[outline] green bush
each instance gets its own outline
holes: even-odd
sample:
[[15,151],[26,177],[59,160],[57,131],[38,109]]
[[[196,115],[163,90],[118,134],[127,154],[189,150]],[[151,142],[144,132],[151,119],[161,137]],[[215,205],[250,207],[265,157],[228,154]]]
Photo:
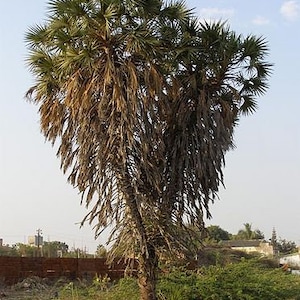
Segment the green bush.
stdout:
[[127,299],[134,300],[138,300],[139,298],[139,290],[137,282],[138,281],[134,278],[129,277],[121,279],[117,282],[117,283],[108,290],[101,293],[101,295],[98,299],[108,300]]
[[198,299],[197,283],[200,277],[193,271],[183,271],[179,270],[165,275],[161,277],[158,284],[158,293],[159,299],[164,300],[187,300]]
[[[281,269],[272,267],[268,261],[255,259],[249,260],[245,259],[238,263],[234,263],[223,266],[220,265],[200,268],[194,271],[190,271],[183,268],[174,268],[166,274],[162,274],[159,279],[157,289],[159,300],[300,300],[300,276],[287,273]],[[61,295],[63,300],[81,300],[85,299],[106,300],[117,300],[122,299],[139,300],[139,289],[135,278],[124,278],[112,284],[106,276],[102,278],[96,278],[91,286],[87,287],[80,287],[69,284],[65,286]]]
[[236,264],[231,264],[223,267],[217,266],[205,267],[200,269],[196,272],[185,272],[179,271],[171,273],[165,276],[161,277],[159,284],[159,294],[161,299],[180,300],[223,300],[227,299],[234,300],[282,300],[286,299],[293,300],[300,299],[300,277],[286,273],[280,269],[272,269],[260,263],[258,261],[246,260]]

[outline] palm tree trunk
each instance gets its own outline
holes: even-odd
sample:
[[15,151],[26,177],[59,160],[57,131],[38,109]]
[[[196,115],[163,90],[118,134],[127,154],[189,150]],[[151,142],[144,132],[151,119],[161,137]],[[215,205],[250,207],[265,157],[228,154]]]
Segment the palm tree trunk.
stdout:
[[126,202],[130,210],[132,218],[136,228],[140,242],[140,252],[138,258],[138,282],[140,290],[140,300],[157,300],[156,293],[156,285],[158,262],[158,258],[155,249],[154,245],[149,241],[144,223],[135,198],[134,190],[129,179],[130,177],[128,173],[123,176],[125,191],[126,198]]
[[157,300],[156,293],[156,285],[157,275],[158,261],[156,253],[154,248],[152,245],[148,245],[148,253],[142,253],[138,260],[139,265],[138,266],[138,282],[140,290],[140,300]]

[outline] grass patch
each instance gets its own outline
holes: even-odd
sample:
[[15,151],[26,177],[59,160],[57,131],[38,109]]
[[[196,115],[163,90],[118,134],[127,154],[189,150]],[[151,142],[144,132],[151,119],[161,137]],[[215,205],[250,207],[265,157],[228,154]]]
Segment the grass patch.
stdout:
[[[183,268],[174,269],[168,273],[160,276],[157,287],[158,297],[159,300],[223,300],[227,299],[234,300],[300,300],[300,276],[287,273],[279,268],[273,268],[264,262],[257,260],[244,260],[238,263],[230,264],[223,266],[215,266],[203,267],[193,271],[186,270]],[[139,289],[135,278],[125,278],[113,283],[107,278],[96,278],[91,285],[84,285],[80,283],[74,284],[68,284],[63,287],[59,294],[59,300],[85,300],[89,299],[100,300],[117,300],[122,299],[139,300]]]

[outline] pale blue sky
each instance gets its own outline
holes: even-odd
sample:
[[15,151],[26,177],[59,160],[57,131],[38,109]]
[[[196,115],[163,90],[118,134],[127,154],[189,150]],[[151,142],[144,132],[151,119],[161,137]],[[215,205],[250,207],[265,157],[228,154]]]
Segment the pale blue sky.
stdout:
[[[228,154],[225,171],[226,190],[221,189],[220,198],[211,208],[213,218],[207,224],[216,224],[234,234],[247,222],[265,233],[266,238],[270,238],[274,226],[278,236],[300,243],[300,202],[298,189],[300,178],[300,105],[297,88],[300,83],[300,62],[299,58],[300,42],[299,36],[300,22],[300,1],[257,0],[249,1],[230,0],[222,1],[210,1],[188,0],[187,5],[194,8],[199,17],[207,20],[224,19],[237,33],[262,35],[269,41],[270,51],[269,61],[275,64],[269,90],[266,95],[260,98],[258,113],[242,119],[235,135],[236,149]],[[25,66],[26,49],[24,43],[24,34],[30,25],[42,22],[45,16],[47,0],[12,0],[1,3],[0,34],[0,86],[1,90],[0,113],[0,238],[4,238],[4,243],[26,242],[29,235],[34,235],[37,228],[42,229],[45,240],[61,240],[80,248],[86,246],[91,251],[104,241],[104,237],[97,241],[93,241],[93,232],[89,226],[79,230],[77,224],[86,213],[86,209],[80,205],[80,198],[76,191],[66,183],[66,178],[61,174],[55,152],[39,132],[38,116],[35,107],[25,102],[24,95],[32,83],[32,78]]]

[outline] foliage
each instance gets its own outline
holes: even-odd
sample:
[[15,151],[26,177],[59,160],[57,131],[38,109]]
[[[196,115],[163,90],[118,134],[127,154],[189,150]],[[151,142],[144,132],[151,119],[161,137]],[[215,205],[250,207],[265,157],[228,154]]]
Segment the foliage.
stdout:
[[[190,271],[183,268],[174,269],[168,273],[163,274],[159,277],[158,286],[158,300],[222,300],[226,299],[237,300],[284,300],[299,299],[300,289],[300,277],[285,272],[281,269],[270,267],[269,262],[257,259],[251,260],[244,260],[238,263],[230,264],[223,266],[217,266],[203,267],[195,271]],[[137,300],[139,296],[138,286],[134,278],[129,277],[112,284],[104,278],[98,289],[96,288],[98,284],[83,288],[66,285],[64,292],[60,294],[62,299],[69,299],[73,290],[74,299],[98,299],[108,300],[125,299]]]
[[240,261],[245,258],[248,259],[256,257],[256,253],[247,253],[243,251],[227,249],[228,248],[216,247],[208,247],[210,248],[205,248],[200,251],[198,255],[198,259],[199,265],[205,266],[209,266],[213,265],[218,266],[223,266],[232,263],[236,263]]
[[0,256],[17,256],[19,255],[17,250],[16,247],[17,246],[12,246],[12,247],[8,245],[2,245],[4,246],[0,246]]
[[61,298],[66,300],[68,299],[73,300],[77,300],[81,299],[83,298],[81,297],[86,295],[86,289],[84,288],[80,288],[73,283],[74,282],[70,282],[64,286],[61,290],[59,294]]
[[222,23],[199,25],[182,2],[167,4],[155,0],[149,7],[145,1],[92,1],[74,0],[70,1],[54,0],[49,2],[48,17],[46,25],[31,27],[26,36],[29,49],[28,64],[36,79],[35,84],[27,93],[39,108],[42,131],[49,142],[58,142],[62,168],[65,173],[69,170],[69,182],[78,188],[87,204],[93,207],[85,220],[97,222],[95,229],[97,233],[113,224],[117,246],[126,242],[126,255],[134,255],[143,248],[150,253],[151,244],[158,252],[162,246],[172,251],[178,247],[184,250],[187,245],[184,223],[187,217],[190,222],[202,226],[204,210],[208,210],[208,204],[216,195],[222,176],[224,153],[231,148],[233,130],[241,113],[253,112],[256,106],[255,98],[265,92],[271,65],[263,60],[268,52],[267,44],[262,38],[253,36],[239,37]]
[[236,300],[245,300],[294,299],[300,294],[300,278],[293,275],[289,275],[278,269],[271,269],[255,261],[245,261],[236,264],[229,264],[224,267],[214,266],[200,269],[197,274],[193,272],[176,272],[162,278],[160,282],[159,287],[167,299],[186,299],[190,300],[194,299],[213,300],[229,299]]
[[138,300],[139,298],[138,286],[135,278],[133,278],[127,277],[129,278],[124,278],[119,281],[118,283],[108,290],[101,293],[100,299],[111,300],[119,299],[123,299]]
[[94,258],[94,254],[89,254],[86,249],[77,248],[73,248],[67,252],[65,256],[67,257],[78,258]]
[[19,256],[32,257],[41,256],[42,254],[41,249],[36,248],[38,247],[27,245],[29,244],[17,243],[12,247],[18,252]]
[[43,247],[43,252],[44,256],[49,257],[55,257],[64,256],[68,253],[68,249],[69,247],[66,243],[58,241],[52,241],[50,242],[44,242]]
[[218,242],[222,240],[228,240],[230,239],[232,235],[228,232],[220,227],[221,226],[215,225],[211,225],[207,227],[208,234],[208,238],[209,240]]
[[103,257],[107,257],[107,249],[101,244],[97,246],[96,253],[95,252],[96,257],[103,258]]
[[183,299],[181,300],[197,299],[197,295],[199,295],[197,289],[197,285],[198,277],[196,273],[192,271],[183,271],[178,270],[160,277],[158,291],[159,299],[169,299],[176,300]]
[[274,250],[276,254],[284,254],[282,255],[289,254],[295,252],[297,252],[298,249],[296,243],[292,241],[289,241],[285,239],[279,238],[281,239],[277,240],[277,234],[275,228],[273,228],[272,232],[271,243],[273,246]]
[[110,284],[110,278],[106,275],[102,277],[101,276],[97,276],[94,278],[92,287],[96,290],[107,291]]
[[271,245],[275,248],[277,248],[277,242],[278,244],[277,238],[277,234],[275,228],[273,228],[272,232],[271,241],[270,239]]
[[257,240],[264,239],[264,234],[258,229],[253,230],[252,228],[252,224],[248,223],[244,223],[244,229],[240,229],[237,234],[233,236],[233,239],[242,240]]
[[287,239],[279,239],[279,240],[276,245],[277,245],[277,250],[278,250],[280,254],[290,254],[298,251],[298,248],[295,242],[286,240]]
[[[29,244],[17,243],[11,246],[7,245],[0,247],[0,255],[5,256],[13,256],[34,257],[38,257],[42,256],[47,257],[57,257],[61,255],[64,257],[88,257],[92,258],[95,256],[92,254],[88,254],[85,250],[79,249],[73,249],[69,250],[69,246],[65,242],[55,241],[45,242],[39,247],[34,246]],[[102,254],[104,255],[104,251]]]

